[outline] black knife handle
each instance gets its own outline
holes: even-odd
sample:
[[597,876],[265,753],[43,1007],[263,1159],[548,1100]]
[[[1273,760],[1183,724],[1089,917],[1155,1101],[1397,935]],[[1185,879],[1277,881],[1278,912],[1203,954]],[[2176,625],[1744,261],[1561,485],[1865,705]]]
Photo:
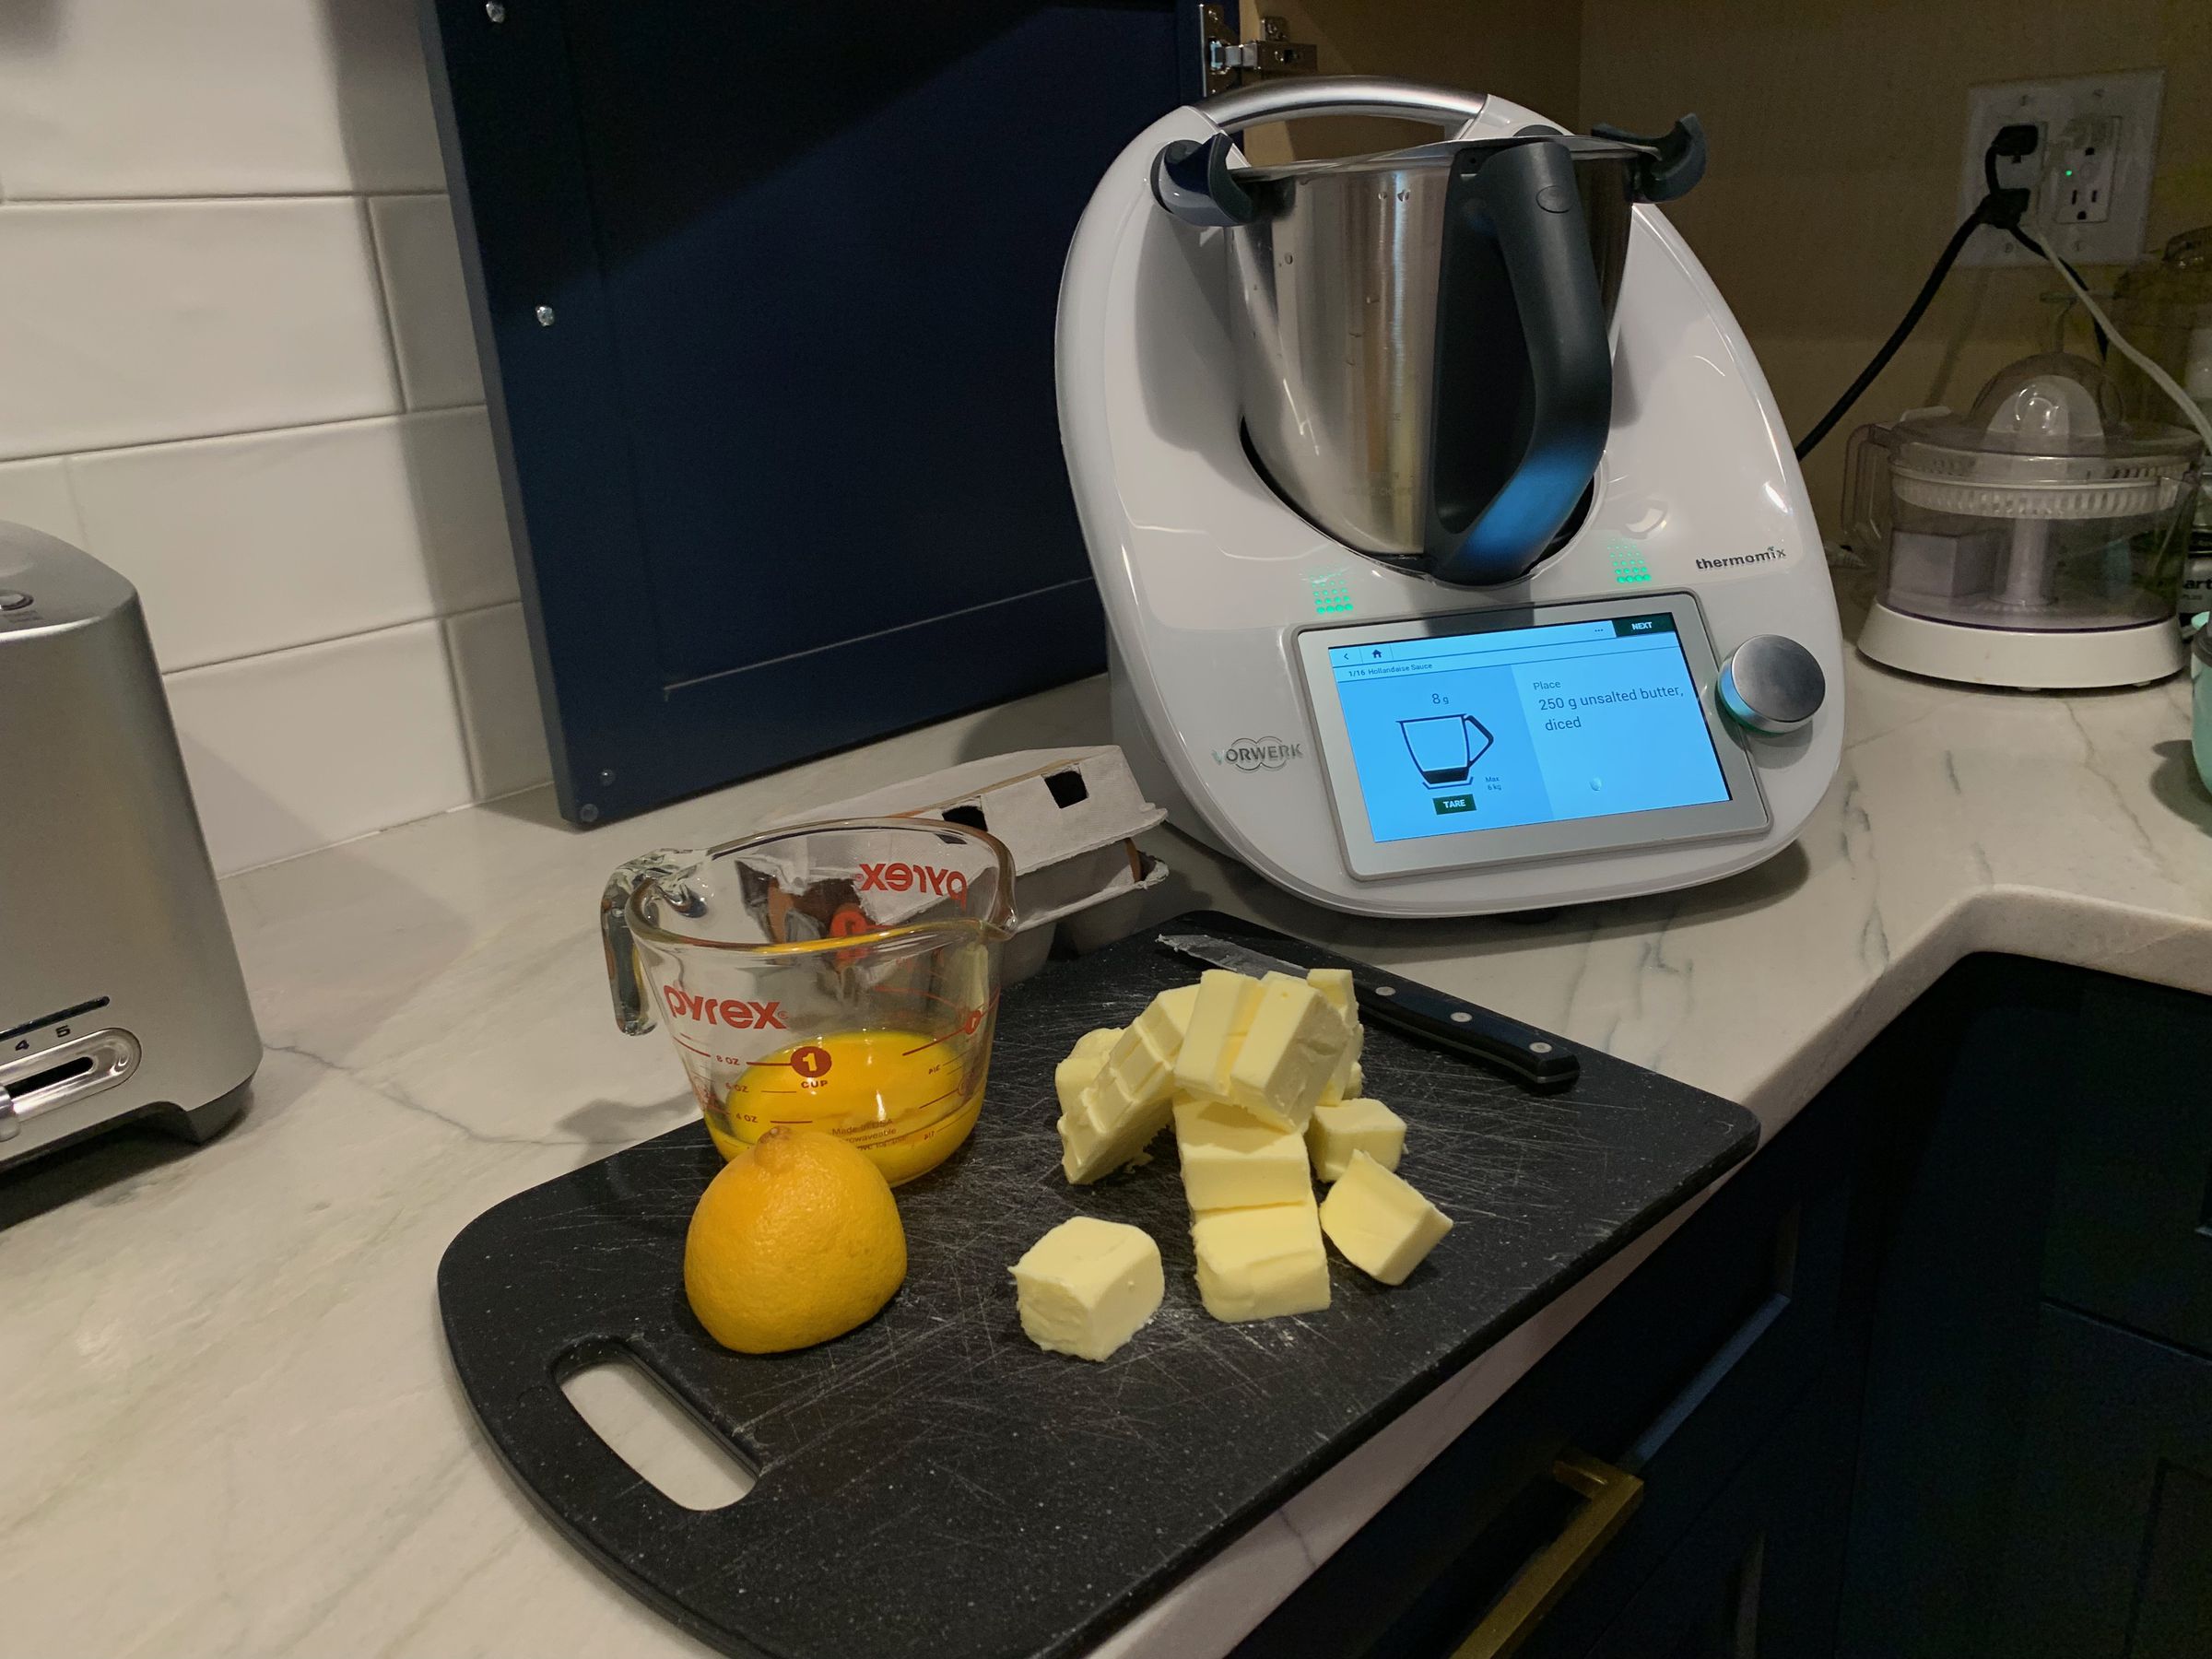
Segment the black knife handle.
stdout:
[[1355,999],[1362,1013],[1375,1023],[1418,1041],[1500,1067],[1537,1091],[1555,1092],[1571,1087],[1580,1076],[1580,1059],[1571,1048],[1535,1028],[1412,982],[1390,978],[1354,976]]

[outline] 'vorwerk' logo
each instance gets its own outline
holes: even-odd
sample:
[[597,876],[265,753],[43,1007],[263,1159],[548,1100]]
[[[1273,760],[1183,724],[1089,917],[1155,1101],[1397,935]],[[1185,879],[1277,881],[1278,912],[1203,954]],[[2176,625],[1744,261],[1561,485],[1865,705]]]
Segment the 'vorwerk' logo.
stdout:
[[1241,771],[1278,770],[1289,760],[1302,757],[1302,744],[1287,742],[1273,736],[1235,740],[1224,749],[1213,751],[1213,758],[1217,764],[1230,764]]

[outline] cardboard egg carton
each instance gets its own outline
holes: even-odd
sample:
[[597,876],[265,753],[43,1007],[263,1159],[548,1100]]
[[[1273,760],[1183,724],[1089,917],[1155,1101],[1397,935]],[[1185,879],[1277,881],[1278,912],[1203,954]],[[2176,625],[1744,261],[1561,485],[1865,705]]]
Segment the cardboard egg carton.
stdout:
[[987,831],[1008,848],[1016,867],[1016,932],[1003,957],[1002,983],[1017,982],[1044,964],[1056,936],[1079,952],[1112,941],[1135,927],[1143,893],[1167,877],[1168,866],[1135,845],[1135,837],[1164,821],[1166,811],[1146,800],[1117,746],[1029,749],[987,757],[806,810],[803,820],[878,817],[935,818]]

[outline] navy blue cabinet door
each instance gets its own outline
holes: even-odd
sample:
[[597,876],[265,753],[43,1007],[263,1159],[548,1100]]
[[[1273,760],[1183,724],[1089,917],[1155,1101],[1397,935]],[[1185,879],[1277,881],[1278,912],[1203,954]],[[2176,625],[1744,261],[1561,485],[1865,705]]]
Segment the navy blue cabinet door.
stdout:
[[2212,1650],[2212,1360],[2069,1310],[2045,1305],[2039,1319],[2034,1387],[2020,1450],[2006,1593],[1999,1598],[1994,1652],[2018,1656],[2063,1655],[2066,1659],[2200,1659]]
[[704,0],[424,0],[443,134],[560,804],[572,821],[593,822],[1100,668],[1103,627],[1060,456],[1052,342],[1060,272],[1076,220],[1104,166],[1147,123],[1201,91],[1196,0],[812,6]]

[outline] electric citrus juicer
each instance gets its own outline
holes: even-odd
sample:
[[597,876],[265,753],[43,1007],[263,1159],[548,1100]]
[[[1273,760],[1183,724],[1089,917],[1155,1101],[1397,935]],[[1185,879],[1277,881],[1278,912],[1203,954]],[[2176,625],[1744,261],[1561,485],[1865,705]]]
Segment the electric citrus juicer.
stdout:
[[2054,352],[2020,360],[1994,376],[1964,416],[1941,408],[1912,412],[1890,425],[1863,427],[1853,436],[1845,512],[1854,545],[1875,554],[1880,592],[1858,642],[1865,654],[1889,666],[1944,679],[2028,688],[2081,688],[2152,682],[2180,671],[2186,654],[2175,619],[2201,445],[2191,431],[2152,421],[2128,421],[2103,370],[2085,359]]
[[[1655,206],[1696,183],[1705,151],[1694,119],[1660,139],[1568,135],[1500,98],[1358,77],[1260,85],[1171,112],[1137,135],[1104,174],[1077,228],[1062,283],[1057,359],[1064,451],[1108,618],[1115,740],[1177,826],[1298,895],[1346,912],[1416,917],[1515,910],[1686,886],[1751,866],[1787,845],[1829,785],[1841,751],[1841,633],[1818,532],[1785,432],[1746,340],[1695,258]],[[1324,113],[1386,114],[1440,125],[1445,141],[1375,157],[1253,168],[1235,144],[1247,125]]]

